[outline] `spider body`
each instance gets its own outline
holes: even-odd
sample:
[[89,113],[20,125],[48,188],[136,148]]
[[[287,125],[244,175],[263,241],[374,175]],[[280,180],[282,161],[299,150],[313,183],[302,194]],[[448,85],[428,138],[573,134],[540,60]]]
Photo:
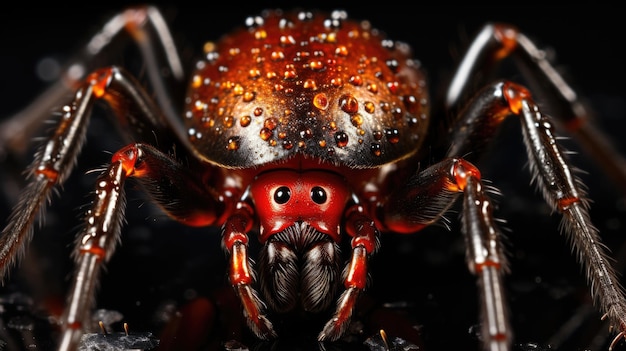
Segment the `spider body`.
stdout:
[[[342,263],[338,247],[345,233],[341,228],[349,204],[365,196],[380,197],[379,189],[386,186],[389,165],[416,154],[427,128],[427,98],[423,74],[410,57],[406,47],[386,43],[380,35],[356,22],[346,21],[345,13],[337,12],[330,17],[303,13],[268,12],[262,17],[251,18],[249,27],[225,37],[206,53],[207,59],[198,64],[186,102],[184,120],[192,145],[209,163],[217,165],[226,189],[237,198],[248,196],[259,225],[259,241],[267,246],[260,258],[260,285],[272,310],[288,311],[299,305],[309,312],[324,311],[330,307],[340,283]],[[250,277],[241,277],[241,272],[234,272],[230,279],[250,283]],[[366,239],[369,254],[377,248],[376,238]],[[357,285],[364,288],[365,274],[361,267]],[[225,247],[232,248],[239,237],[234,235],[232,241],[226,240]],[[228,209],[221,218],[229,218]],[[212,218],[207,224],[216,224]]]
[[[201,158],[218,167],[209,167],[207,173],[217,172],[224,185],[216,189],[219,194],[227,192],[234,198],[249,197],[254,215],[259,223],[259,241],[268,245],[261,256],[261,284],[264,295],[273,310],[289,311],[300,303],[309,312],[323,311],[329,307],[339,285],[342,264],[338,249],[344,233],[341,228],[349,203],[360,203],[366,196],[377,198],[383,196],[378,189],[390,187],[388,173],[402,160],[417,154],[428,127],[428,99],[424,74],[410,55],[407,45],[392,43],[363,23],[348,21],[344,12],[337,11],[329,17],[303,12],[268,11],[262,16],[249,18],[247,27],[222,38],[218,43],[209,45],[205,60],[199,62],[192,77],[183,115],[190,142]],[[192,220],[207,225],[224,224],[208,216],[206,221]],[[368,252],[374,252],[377,243],[368,243]],[[230,217],[227,208],[221,218]],[[226,247],[235,245],[227,240]]]
[[[129,144],[116,151],[95,184],[95,195],[74,249],[76,268],[62,322],[60,350],[75,350],[86,325],[101,267],[112,255],[121,236],[124,220],[126,179],[134,178],[169,217],[192,227],[219,226],[222,233],[222,246],[229,259],[228,278],[237,295],[250,329],[262,340],[280,337],[268,315],[296,311],[331,314],[316,338],[320,341],[336,341],[346,334],[358,299],[369,283],[368,261],[380,248],[380,234],[386,232],[412,234],[440,220],[459,199],[468,270],[477,277],[484,349],[511,350],[512,338],[502,280],[508,268],[491,202],[479,169],[464,157],[488,144],[503,120],[513,115],[520,119],[533,179],[554,211],[564,215],[564,231],[579,254],[597,304],[618,332],[614,345],[623,337],[626,326],[626,301],[588,214],[588,199],[555,136],[553,120],[542,112],[529,89],[507,80],[484,81],[484,88],[476,92],[468,86],[473,76],[488,76],[493,63],[513,55],[526,64],[528,79],[539,81],[548,102],[564,115],[555,117],[573,127],[586,115],[582,106],[532,42],[512,26],[488,23],[476,38],[450,84],[445,107],[453,117],[445,138],[438,134],[441,121],[432,121],[426,76],[406,44],[392,41],[365,21],[352,21],[342,10],[330,13],[269,11],[246,20],[246,26],[205,47],[204,58],[196,64],[180,116],[168,108],[158,65],[153,64],[151,52],[143,53],[156,99],[125,69],[115,66],[94,69],[83,77],[72,77],[73,99],[62,108],[61,120],[30,166],[29,181],[0,239],[0,275],[4,277],[27,243],[34,218],[54,187],[63,183],[71,171],[84,139],[94,101],[106,101],[120,124]],[[172,72],[178,72],[175,57],[157,10],[151,7],[131,8],[114,17],[90,44],[104,43],[127,30],[142,49],[150,39],[163,42]],[[262,245],[257,264],[247,248],[252,236]],[[448,143],[441,159],[430,160],[430,149]],[[347,238],[349,242],[347,263],[339,248]],[[83,63],[100,53],[91,45]]]

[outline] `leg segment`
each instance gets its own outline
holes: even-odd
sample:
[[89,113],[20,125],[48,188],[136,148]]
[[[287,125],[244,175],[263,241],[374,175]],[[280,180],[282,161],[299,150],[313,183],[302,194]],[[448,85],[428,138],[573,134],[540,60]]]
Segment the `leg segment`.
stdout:
[[502,250],[501,235],[494,222],[490,201],[484,191],[478,169],[468,162],[461,159],[449,158],[415,174],[404,186],[393,193],[386,202],[380,205],[379,215],[387,229],[401,233],[413,233],[441,218],[454,203],[460,194],[464,194],[462,218],[463,222],[462,231],[465,237],[467,263],[470,271],[478,277],[478,284],[481,294],[480,307],[483,323],[483,340],[486,350],[509,350],[511,343],[511,333],[503,288],[503,274],[507,269],[506,261]]
[[349,324],[358,296],[366,287],[368,279],[368,274],[367,265],[369,257],[377,252],[380,246],[379,239],[379,231],[371,217],[365,214],[363,207],[356,205],[347,211],[346,232],[353,237],[351,242],[352,252],[350,262],[346,270],[346,276],[344,282],[345,289],[344,293],[340,296],[335,312],[332,317],[326,324],[322,331],[318,336],[318,341],[332,341],[336,340],[343,335]]
[[[191,174],[183,172],[183,167],[168,156],[150,146],[141,144],[132,144],[120,150],[113,155],[111,164],[97,181],[96,199],[86,216],[86,225],[78,238],[74,255],[76,262],[76,268],[72,286],[69,292],[68,305],[62,320],[63,332],[60,347],[63,351],[75,350],[88,320],[102,264],[107,262],[112,255],[116,245],[119,241],[125,206],[124,184],[127,178],[134,177],[138,179],[152,197],[160,204],[167,214],[182,222],[192,225],[211,225],[217,217],[216,209],[220,209],[218,201],[210,196],[210,192],[199,192],[194,195],[189,189],[199,189],[199,185]],[[163,197],[163,191],[168,193]]]
[[[168,146],[177,139],[152,101],[140,85],[127,72],[115,67],[95,71],[85,80],[74,96],[74,101],[63,107],[61,119],[54,133],[41,148],[30,167],[28,176],[29,182],[0,237],[0,281],[5,277],[10,267],[22,253],[31,236],[32,224],[37,215],[44,205],[54,187],[62,184],[73,169],[75,161],[84,141],[88,122],[94,102],[101,99],[109,103],[121,123],[127,125],[126,132],[129,139],[150,140],[154,138],[153,132],[163,136],[158,142]],[[134,130],[132,137],[127,134]]]
[[239,208],[226,221],[223,227],[223,236],[222,241],[224,249],[229,253],[231,261],[229,277],[232,284],[242,303],[244,312],[250,328],[258,337],[265,340],[277,337],[272,324],[265,315],[265,306],[259,297],[257,292],[252,286],[255,280],[255,276],[253,271],[248,253],[248,237],[247,233],[251,230],[253,224],[252,211],[246,203],[240,203]]
[[110,258],[115,248],[115,243],[119,241],[121,225],[125,204],[124,183],[133,167],[134,159],[128,158],[118,160],[110,165],[106,172],[100,177],[96,191],[96,201],[91,209],[87,214],[87,226],[78,238],[76,249],[74,253],[76,264],[75,275],[69,293],[68,304],[62,318],[62,337],[58,349],[64,351],[76,350],[89,319],[89,314],[95,293],[95,288],[99,277],[101,264]]
[[426,169],[416,172],[406,183],[399,187],[375,210],[384,228],[392,232],[409,234],[414,233],[443,218],[443,216],[454,203],[458,197],[459,191],[454,183],[454,179],[450,177],[450,170],[455,161],[451,159],[447,159]]
[[450,84],[446,102],[449,109],[463,108],[462,103],[468,96],[472,87],[479,86],[474,78],[482,78],[482,82],[487,84],[495,72],[498,63],[508,58],[513,58],[533,92],[540,96],[546,111],[557,119],[568,132],[572,133],[591,156],[613,180],[616,185],[626,192],[626,161],[609,141],[609,138],[596,128],[592,121],[591,110],[582,103],[575,92],[547,59],[545,53],[541,50],[527,37],[511,26],[502,24],[486,24],[478,34],[470,46]]
[[[161,108],[170,119],[179,115],[172,109],[171,98],[167,88],[170,82],[164,82],[163,68],[166,67],[174,81],[184,83],[184,74],[178,53],[171,35],[164,19],[157,8],[149,6],[141,6],[128,9],[113,17],[91,38],[82,51],[68,62],[61,79],[38,97],[33,103],[4,122],[0,124],[0,155],[7,153],[24,153],[25,140],[29,140],[38,131],[42,121],[47,118],[55,106],[77,89],[88,73],[99,67],[111,65],[111,59],[125,43],[128,39],[132,39],[139,49],[145,63],[147,76]],[[160,49],[155,48],[155,43]]]
[[483,189],[479,172],[474,166],[460,159],[452,168],[452,173],[460,190],[464,193],[463,203],[462,230],[465,237],[467,252],[467,263],[471,272],[478,277],[478,286],[480,290],[480,299],[483,343],[486,350],[495,351],[505,351],[510,349],[512,338],[503,286],[503,273],[507,271],[505,256],[502,249],[501,235],[495,224],[490,201]]
[[620,337],[626,330],[626,301],[623,290],[611,265],[597,230],[590,221],[586,194],[568,162],[564,152],[557,142],[551,120],[540,111],[530,94],[525,88],[510,82],[499,82],[482,90],[461,113],[461,123],[453,136],[454,144],[450,151],[450,156],[465,154],[488,139],[504,118],[514,115],[520,117],[533,180],[541,191],[547,203],[556,211],[563,215],[562,230],[577,253],[591,288],[591,293],[596,303],[607,316],[611,324],[620,331]]

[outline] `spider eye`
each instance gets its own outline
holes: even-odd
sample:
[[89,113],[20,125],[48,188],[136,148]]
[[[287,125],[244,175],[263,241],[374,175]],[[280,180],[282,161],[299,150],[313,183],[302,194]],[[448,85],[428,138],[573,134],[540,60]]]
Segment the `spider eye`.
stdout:
[[291,196],[291,192],[289,188],[285,186],[282,186],[277,189],[276,190],[274,194],[274,201],[279,204],[283,204],[289,201],[289,200]]
[[316,186],[311,189],[311,198],[314,202],[318,204],[322,204],[326,202],[327,198],[327,196],[326,192],[322,187]]

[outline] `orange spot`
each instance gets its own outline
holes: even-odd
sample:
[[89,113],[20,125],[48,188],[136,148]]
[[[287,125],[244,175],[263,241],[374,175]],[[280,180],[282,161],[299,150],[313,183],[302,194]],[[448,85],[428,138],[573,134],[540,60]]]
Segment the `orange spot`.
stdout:
[[486,260],[485,262],[479,263],[476,264],[475,267],[476,272],[480,272],[484,269],[488,267],[493,267],[499,270],[502,268],[501,264],[502,263],[491,260]]
[[227,143],[227,150],[234,151],[238,150],[239,148],[239,138],[237,137],[230,137]]
[[514,51],[517,45],[517,38],[518,30],[510,26],[500,24],[494,25],[494,36],[502,45],[500,49],[496,51],[494,55],[497,60],[499,60],[509,56],[512,51]]
[[199,75],[194,75],[194,77],[192,79],[192,86],[193,88],[197,88],[201,86],[202,84],[202,77]]
[[103,248],[99,246],[87,246],[85,247],[80,249],[80,254],[83,255],[89,254],[94,255],[101,259],[104,259],[106,255],[106,250]]
[[316,94],[313,98],[313,103],[315,107],[321,110],[323,110],[327,109],[329,104],[329,100],[325,93],[318,93],[320,94]]
[[143,9],[129,9],[124,12],[125,28],[137,41],[145,40],[144,32],[138,28],[143,26],[147,19],[147,12]]
[[358,112],[359,106],[358,101],[356,97],[350,94],[346,94],[346,95],[341,96],[338,102],[340,109],[349,114],[354,114]]
[[355,86],[361,86],[363,83],[363,78],[359,75],[353,75],[355,76],[350,76],[348,82],[349,80],[349,83]]
[[508,340],[508,338],[507,334],[503,333],[498,333],[493,335],[492,334],[492,339],[498,341],[504,341]]
[[575,203],[576,203],[580,202],[580,198],[576,197],[566,197],[564,198],[558,199],[558,206],[561,210],[565,210],[570,206]]
[[243,127],[247,127],[251,122],[251,117],[249,115],[245,115],[240,118],[240,125]]
[[102,69],[97,70],[89,75],[86,79],[92,87],[93,91],[93,95],[98,98],[104,97],[107,88],[110,82],[113,75],[113,69],[109,68]]
[[530,100],[531,96],[530,92],[522,86],[511,82],[506,82],[503,91],[504,95],[509,105],[510,110],[515,114],[519,114],[522,109],[522,100]]
[[460,191],[464,190],[467,185],[467,181],[470,176],[480,181],[481,177],[480,172],[474,165],[467,161],[462,159],[458,159],[454,164],[451,172],[455,180],[455,184],[448,186],[449,190],[456,191]]
[[335,47],[335,55],[342,57],[346,57],[348,55],[349,51],[346,46],[342,45]]
[[357,113],[350,118],[351,123],[356,127],[360,127],[363,124],[364,120],[362,115]]
[[44,166],[40,166],[42,167],[37,168],[35,172],[37,174],[43,175],[44,176],[50,180],[48,181],[55,182],[59,176],[59,172],[51,168]]
[[275,130],[278,124],[278,120],[275,118],[272,117],[270,118],[265,119],[264,123],[264,127],[270,130]]
[[261,129],[259,134],[262,140],[266,141],[270,139],[273,134],[273,132],[269,129],[265,127]]
[[264,30],[259,30],[254,33],[254,35],[255,39],[260,40],[266,39],[267,37],[267,32]]
[[115,153],[112,157],[112,163],[120,162],[125,172],[127,177],[132,175],[135,171],[135,166],[139,155],[139,151],[135,145],[128,145]]
[[319,61],[311,61],[310,64],[310,68],[313,70],[319,71],[324,69],[325,67],[325,66],[323,62],[318,60]]

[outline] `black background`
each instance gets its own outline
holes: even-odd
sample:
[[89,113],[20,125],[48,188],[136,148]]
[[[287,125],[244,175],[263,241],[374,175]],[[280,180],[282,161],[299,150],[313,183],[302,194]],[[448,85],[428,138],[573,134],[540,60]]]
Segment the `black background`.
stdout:
[[[368,19],[392,38],[408,42],[429,73],[434,93],[445,87],[445,76],[453,69],[465,45],[482,24],[491,20],[513,23],[556,57],[555,61],[597,113],[597,122],[622,150],[626,108],[626,76],[623,57],[623,27],[614,9],[584,6],[563,8],[528,6],[522,8],[460,7],[442,3],[432,8],[417,3],[412,10],[394,3],[348,4],[256,2],[252,4],[238,2],[214,4],[161,3],[180,47],[187,53],[198,53],[204,40],[214,40],[264,8],[301,6],[326,9],[345,8],[352,18]],[[551,215],[529,183],[518,124],[506,123],[504,132],[482,166],[483,174],[502,190],[497,215],[508,221],[507,242],[513,270],[507,281],[516,349],[607,350],[608,333],[597,312],[589,309],[590,301],[585,282],[565,240],[558,233],[558,216]],[[384,235],[382,251],[373,264],[374,285],[369,292],[363,320],[366,332],[376,331],[373,326],[399,324],[396,329],[385,329],[390,336],[409,337],[403,326],[419,325],[419,337],[411,340],[426,350],[477,349],[476,330],[477,320],[475,282],[464,265],[463,244],[456,225],[449,231],[434,227],[414,236]],[[154,330],[165,302],[184,308],[203,296],[227,312],[228,288],[225,282],[226,263],[216,232],[179,227],[151,210],[138,195],[131,192],[128,208],[129,229],[103,277],[97,307],[122,311],[132,330]],[[24,107],[47,85],[35,75],[35,66],[44,56],[63,60],[109,17],[127,4],[91,3],[80,5],[60,5],[54,8],[22,7],[0,13],[0,117],[7,117]],[[119,136],[93,127],[78,166],[48,214],[46,227],[38,231],[23,267],[12,274],[6,291],[20,290],[35,298],[63,299],[63,290],[71,267],[67,258],[82,205],[88,202],[95,176],[83,173],[108,161],[108,153],[122,145]],[[584,153],[572,156],[574,163],[588,172],[581,177],[589,186],[593,220],[617,260],[619,272],[624,272],[624,197]],[[0,163],[3,183],[0,218],[6,218],[20,180],[15,170],[27,164],[29,155]],[[558,339],[558,330],[576,320],[581,324]],[[400,309],[382,308],[383,303],[407,302]],[[316,349],[315,343],[305,341],[293,348]],[[255,345],[244,337],[250,347],[279,349],[279,345]],[[38,349],[47,349],[45,336],[38,336]],[[212,340],[204,350],[221,344]],[[363,346],[350,344],[344,348],[356,349]],[[303,335],[318,333],[302,329]],[[4,322],[13,317],[5,312]],[[576,152],[576,144],[567,144]]]

